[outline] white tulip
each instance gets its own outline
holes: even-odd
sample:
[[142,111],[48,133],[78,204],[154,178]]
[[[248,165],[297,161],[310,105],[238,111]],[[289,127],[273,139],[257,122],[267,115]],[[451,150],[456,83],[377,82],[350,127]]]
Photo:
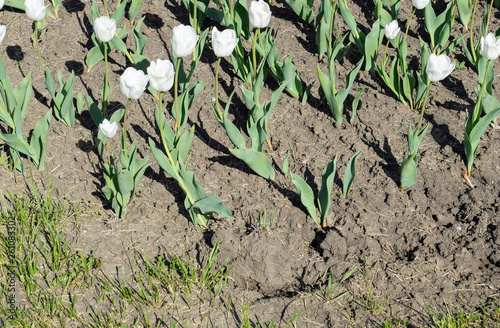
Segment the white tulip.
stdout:
[[2,43],[4,38],[6,34],[6,26],[4,25],[0,25],[0,43]]
[[40,21],[44,19],[45,18],[47,6],[44,5],[44,0],[25,0],[24,4],[26,13],[29,18],[36,21]]
[[215,26],[212,31],[212,47],[217,57],[225,57],[231,55],[239,40],[236,36],[236,32],[231,29],[227,29],[221,32],[220,33]]
[[149,82],[152,88],[160,92],[165,92],[171,89],[174,83],[175,71],[173,64],[168,60],[164,60],[158,59],[156,62],[152,61],[147,69],[147,71],[149,78]]
[[455,68],[455,64],[452,64],[450,58],[444,54],[437,56],[435,54],[431,54],[428,60],[426,67],[426,72],[427,76],[430,81],[435,82],[440,81],[447,77]]
[[396,38],[400,31],[400,26],[399,28],[397,20],[393,20],[393,21],[386,25],[385,26],[385,35],[387,39],[391,40],[395,38]]
[[115,20],[106,16],[100,16],[95,20],[94,25],[94,31],[98,39],[102,42],[108,42],[112,40],[115,34],[116,30],[116,24]]
[[130,67],[128,67],[120,77],[120,89],[123,94],[129,99],[134,99],[136,100],[140,98],[146,88],[149,78],[143,71]]
[[99,128],[104,135],[109,138],[110,138],[114,137],[118,129],[118,125],[116,122],[112,122],[112,123],[106,119],[105,119],[99,124]]
[[252,1],[248,10],[250,23],[255,27],[260,28],[265,28],[269,24],[271,16],[270,8],[268,4],[262,0],[257,1]]
[[6,0],[0,0],[0,9],[2,9],[4,5],[5,1]]
[[189,55],[193,53],[195,47],[199,39],[199,37],[196,33],[194,29],[190,26],[182,25],[175,26],[173,30],[173,35],[171,43],[172,45],[172,49],[176,57],[184,57]]
[[425,8],[430,1],[431,0],[412,0],[412,2],[413,6],[417,9],[421,9]]
[[498,40],[497,41],[493,33],[489,33],[486,37],[487,38],[481,37],[481,55],[488,59],[489,60],[495,60],[499,57],[500,53],[500,39]]

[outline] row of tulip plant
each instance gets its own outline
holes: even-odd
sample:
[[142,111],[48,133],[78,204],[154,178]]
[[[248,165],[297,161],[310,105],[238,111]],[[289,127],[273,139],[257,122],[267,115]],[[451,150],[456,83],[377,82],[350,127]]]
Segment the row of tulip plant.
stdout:
[[[128,205],[132,202],[140,180],[150,163],[148,158],[139,158],[137,140],[128,147],[127,118],[131,102],[140,99],[146,90],[156,99],[155,120],[159,133],[158,140],[148,139],[152,154],[160,167],[173,177],[185,194],[184,205],[194,223],[205,227],[213,212],[222,217],[233,218],[218,196],[208,194],[196,183],[194,173],[188,170],[189,153],[194,136],[194,127],[187,128],[188,112],[206,86],[206,82],[191,80],[205,47],[210,30],[201,30],[207,17],[227,29],[220,31],[215,26],[211,30],[212,49],[218,58],[215,71],[214,97],[211,103],[215,117],[235,147],[229,151],[257,174],[271,181],[275,180],[275,171],[264,150],[273,150],[270,132],[270,117],[283,91],[305,103],[313,83],[305,87],[289,54],[283,62],[278,55],[276,33],[268,26],[272,16],[269,5],[262,0],[252,1],[247,8],[247,0],[214,1],[216,6],[209,6],[209,0],[182,0],[189,14],[191,26],[178,25],[174,28],[171,42],[172,58],[152,61],[144,55],[147,39],[140,31],[145,17],[136,20],[143,0],[131,0],[127,11],[127,2],[118,1],[113,12],[103,0],[103,16],[94,0],[91,9],[94,32],[91,37],[93,45],[85,59],[89,70],[104,61],[104,75],[100,101],[73,91],[74,73],[64,82],[61,71],[57,74],[58,88],[40,53],[39,41],[45,32],[46,17],[56,17],[61,0],[52,0],[53,14],[42,0],[5,0],[6,5],[23,10],[34,23],[33,43],[51,100],[51,106],[56,118],[71,127],[74,123],[75,113],[81,113],[85,102],[96,127],[95,146],[101,161],[105,185],[102,191],[118,217],[125,217]],[[359,28],[345,1],[322,0],[318,11],[314,13],[312,0],[286,0],[292,9],[307,23],[315,29],[319,60],[326,56],[328,75],[317,66],[318,79],[334,118],[341,125],[344,117],[344,103],[361,69],[377,74],[403,104],[421,112],[415,130],[410,121],[408,131],[408,153],[404,156],[401,167],[401,190],[411,187],[417,180],[417,151],[430,124],[423,125],[430,87],[450,75],[456,67],[449,56],[460,41],[468,59],[478,73],[477,102],[472,112],[467,114],[464,145],[468,176],[470,174],[481,136],[487,128],[500,114],[500,104],[493,94],[493,63],[500,54],[500,43],[492,33],[487,34],[491,7],[487,7],[481,26],[479,42],[474,43],[472,30],[477,4],[472,5],[469,0],[461,0],[448,4],[443,12],[437,16],[429,0],[413,0],[414,8],[403,35],[397,21],[402,0],[375,0],[374,23],[369,33],[365,34]],[[15,89],[11,84],[4,65],[0,60],[1,95],[0,100],[0,118],[7,126],[0,136],[7,147],[12,165],[23,172],[21,154],[31,158],[39,169],[43,168],[51,117],[50,110],[37,124],[28,141],[23,137],[22,128],[31,95],[31,78],[29,74]],[[234,90],[222,109],[219,99],[218,77],[221,58],[231,56],[235,74],[242,80],[241,92],[248,111],[245,134],[228,117]],[[291,177],[305,207],[318,226],[325,228],[336,164],[335,157],[322,172],[323,184],[316,202],[322,218],[317,218],[313,191],[300,176],[291,173]],[[429,35],[430,45],[420,39],[421,69],[418,73],[408,67],[407,38],[410,24],[417,10],[423,10],[425,29]],[[114,48],[124,55],[128,66],[120,77],[120,91],[126,99],[126,107],[110,114],[107,109],[113,91],[109,82],[109,54]],[[344,91],[337,91],[335,63],[343,58],[352,44],[364,55],[347,75]],[[471,24],[468,44],[463,35],[449,42],[456,7],[463,25]],[[344,194],[346,198],[354,179],[356,161],[361,154],[360,150],[349,161],[344,178]],[[261,89],[269,76],[279,84],[268,101],[261,99]],[[110,152],[110,144],[117,131],[120,120],[122,124],[120,153],[116,156]],[[350,32],[334,37],[336,13],[341,15]],[[354,98],[350,123],[352,123],[364,88]],[[132,52],[122,40],[131,33],[136,49]],[[243,38],[250,40],[253,46],[248,52],[239,41]],[[165,106],[164,97],[173,89],[173,101]],[[184,58],[192,56],[188,74],[184,69]],[[6,27],[0,24],[0,43],[6,35]],[[126,16],[132,25],[130,33],[122,21]],[[385,36],[386,41],[382,58],[378,55]],[[172,127],[165,112],[171,112]],[[0,0],[0,10],[5,3]]]
[[[481,137],[491,122],[495,122],[499,114],[500,102],[493,96],[492,83],[494,76],[492,65],[500,53],[500,41],[495,40],[500,31],[487,33],[494,0],[490,1],[485,10],[479,29],[479,37],[474,36],[474,22],[478,1],[460,0],[449,2],[438,16],[429,0],[412,0],[413,10],[407,22],[403,36],[397,19],[402,0],[374,0],[375,7],[374,14],[375,20],[369,33],[365,34],[357,27],[356,20],[347,7],[347,2],[342,0],[322,1],[321,6],[316,15],[313,10],[313,0],[286,0],[291,8],[306,22],[315,26],[319,58],[326,52],[331,52],[332,46],[324,36],[332,36],[334,17],[337,10],[350,30],[348,45],[343,45],[346,35],[335,39],[333,49],[340,49],[334,53],[340,60],[351,43],[355,45],[364,56],[365,70],[376,73],[384,83],[404,105],[408,105],[411,109],[420,110],[420,117],[414,130],[410,121],[408,132],[408,153],[404,156],[401,168],[400,184],[403,190],[415,184],[417,179],[417,154],[419,146],[428,129],[429,125],[422,126],[424,115],[427,109],[426,104],[431,85],[446,78],[455,68],[449,57],[457,44],[461,43],[465,54],[472,66],[476,69],[479,79],[476,90],[477,100],[473,110],[467,112],[465,126],[464,150],[466,159],[467,175],[471,175],[473,163]],[[416,72],[408,68],[407,38],[410,25],[417,10],[423,10],[424,26],[430,41],[429,45],[419,38],[421,53],[421,72]],[[468,42],[464,33],[450,41],[450,35],[455,19],[455,9],[469,37]],[[336,89],[325,82],[326,78],[320,72],[318,66],[318,73],[321,84],[333,113],[335,108],[332,104],[330,89]],[[382,58],[379,58],[379,50],[385,35],[386,43]],[[395,51],[395,56],[386,56],[390,44]],[[333,117],[340,122],[342,111]],[[350,87],[350,78],[348,74],[346,86]],[[353,105],[353,114],[357,105],[357,97]],[[357,64],[350,74],[357,70]],[[333,59],[328,55],[329,63]]]

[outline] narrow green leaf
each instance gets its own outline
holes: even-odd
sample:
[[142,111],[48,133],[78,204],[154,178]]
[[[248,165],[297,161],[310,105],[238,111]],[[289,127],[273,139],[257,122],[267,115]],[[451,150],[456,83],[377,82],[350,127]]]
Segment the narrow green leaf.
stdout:
[[230,152],[236,157],[244,162],[256,173],[266,179],[273,181],[275,177],[275,173],[268,158],[264,154],[253,149],[230,149]]
[[307,184],[303,178],[296,174],[292,172],[290,172],[293,183],[300,197],[302,203],[306,209],[308,213],[313,219],[316,224],[321,227],[320,223],[318,219],[314,202],[314,196],[312,188]]
[[321,218],[322,226],[325,227],[326,223],[326,218],[328,214],[331,202],[331,194],[336,171],[337,154],[334,159],[327,164],[322,173],[322,185],[320,191],[318,195],[318,207],[321,214]]
[[356,173],[355,166],[358,159],[363,150],[364,149],[361,149],[351,157],[347,164],[347,167],[344,174],[343,187],[343,194],[346,198],[348,194],[355,178]]

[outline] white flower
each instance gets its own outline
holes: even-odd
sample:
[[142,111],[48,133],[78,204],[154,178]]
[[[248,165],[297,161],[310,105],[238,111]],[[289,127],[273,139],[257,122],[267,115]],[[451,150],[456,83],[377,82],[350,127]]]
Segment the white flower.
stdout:
[[393,21],[386,25],[385,26],[385,35],[387,39],[391,40],[395,38],[396,38],[400,31],[397,20],[393,20]]
[[212,31],[212,47],[217,57],[223,57],[231,55],[239,40],[236,36],[236,32],[231,29],[227,29],[221,32],[220,33],[215,26]]
[[6,0],[0,0],[0,9],[2,9],[4,5],[5,1]]
[[500,53],[500,39],[496,40],[494,35],[493,33],[489,33],[486,37],[487,38],[481,37],[481,52],[482,56],[483,56],[489,60],[495,60],[499,57]]
[[95,20],[94,25],[94,31],[98,39],[102,42],[108,42],[112,40],[115,34],[116,30],[116,24],[115,20],[106,16],[100,16]]
[[26,13],[29,18],[36,21],[40,21],[44,19],[45,17],[47,6],[44,5],[44,0],[25,0],[24,4]]
[[426,72],[427,76],[430,81],[435,82],[445,79],[454,69],[456,65],[452,64],[450,58],[444,54],[437,56],[435,54],[431,54],[427,62],[426,68]]
[[258,28],[266,28],[270,21],[271,13],[270,8],[268,4],[262,0],[257,1],[252,1],[248,10],[250,23],[254,26]]
[[421,9],[425,8],[430,1],[431,0],[412,0],[412,2],[413,6],[417,9]]
[[123,94],[129,99],[134,99],[136,100],[140,98],[146,88],[149,78],[143,71],[134,69],[133,67],[128,67],[120,77],[120,89]]
[[164,60],[158,59],[156,62],[152,61],[147,69],[149,80],[151,87],[157,91],[164,92],[170,90],[174,83],[175,71],[173,64],[168,60]]
[[190,26],[182,25],[175,26],[173,30],[173,35],[171,43],[172,45],[172,49],[176,57],[184,57],[190,55],[193,51],[199,39],[199,37],[196,33],[194,29]]
[[2,43],[6,33],[6,26],[4,25],[0,25],[0,43]]
[[109,138],[110,138],[114,137],[118,129],[118,125],[116,122],[112,122],[112,123],[106,119],[105,119],[99,124],[99,128],[104,135]]

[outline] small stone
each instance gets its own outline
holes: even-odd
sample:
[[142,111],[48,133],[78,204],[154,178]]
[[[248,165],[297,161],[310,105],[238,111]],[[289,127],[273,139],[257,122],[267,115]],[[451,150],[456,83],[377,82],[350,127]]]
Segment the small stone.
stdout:
[[451,214],[456,215],[458,214],[459,210],[459,208],[455,207],[450,210]]

